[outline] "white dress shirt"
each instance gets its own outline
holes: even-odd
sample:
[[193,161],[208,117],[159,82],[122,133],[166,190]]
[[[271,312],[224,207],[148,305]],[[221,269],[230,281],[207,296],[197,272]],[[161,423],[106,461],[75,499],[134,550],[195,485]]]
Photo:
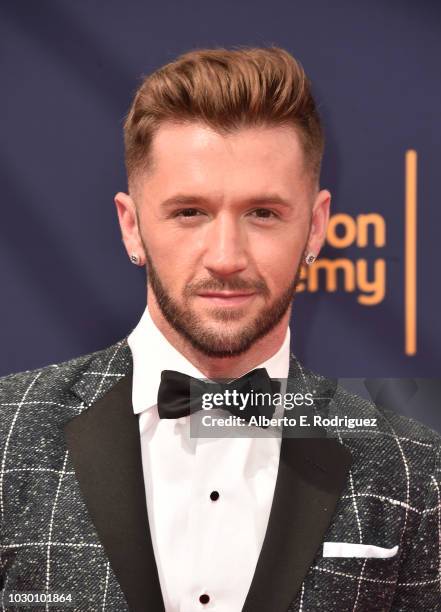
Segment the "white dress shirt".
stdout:
[[[132,396],[134,413],[139,415],[142,460],[149,524],[162,593],[167,612],[193,612],[200,610],[223,612],[238,612],[242,609],[251,583],[266,531],[278,470],[281,440],[277,437],[235,438],[190,438],[189,427],[190,417],[175,419],[160,419],[157,410],[157,397],[162,371],[169,368],[197,378],[206,377],[171,345],[153,322],[147,308],[128,339],[134,363]],[[276,354],[257,367],[265,367],[272,378],[287,378],[289,366],[289,328],[284,341]],[[214,500],[210,496],[215,490],[219,497]]]

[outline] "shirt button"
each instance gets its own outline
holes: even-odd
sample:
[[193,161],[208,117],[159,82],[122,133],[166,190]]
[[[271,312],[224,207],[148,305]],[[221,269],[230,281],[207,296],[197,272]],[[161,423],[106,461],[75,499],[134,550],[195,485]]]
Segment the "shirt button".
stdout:
[[213,502],[214,501],[218,500],[219,496],[219,492],[217,491],[212,491],[210,495],[210,498]]
[[200,594],[199,600],[202,604],[206,604],[209,603],[210,599],[209,595],[207,594],[202,594],[201,596]]

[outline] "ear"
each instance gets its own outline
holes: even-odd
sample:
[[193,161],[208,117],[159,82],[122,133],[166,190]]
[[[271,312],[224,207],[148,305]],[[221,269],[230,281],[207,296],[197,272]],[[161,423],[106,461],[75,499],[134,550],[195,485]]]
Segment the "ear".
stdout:
[[328,190],[320,190],[315,198],[313,206],[310,232],[306,251],[317,257],[325,239],[329,217],[331,195]]
[[145,265],[145,254],[139,230],[135,204],[132,198],[127,194],[119,191],[115,196],[114,200],[116,207],[123,240],[129,258],[135,254],[138,258],[138,265]]

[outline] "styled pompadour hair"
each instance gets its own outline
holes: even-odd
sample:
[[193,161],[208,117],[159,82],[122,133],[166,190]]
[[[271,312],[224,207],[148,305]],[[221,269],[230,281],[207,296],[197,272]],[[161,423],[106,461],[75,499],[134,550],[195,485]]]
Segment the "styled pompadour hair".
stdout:
[[244,127],[259,126],[293,126],[297,131],[305,157],[305,165],[313,180],[318,182],[324,144],[324,138],[320,118],[311,91],[310,83],[300,63],[286,50],[276,47],[265,48],[215,49],[201,49],[186,53],[155,71],[143,80],[135,95],[124,125],[125,159],[129,186],[139,173],[149,168],[152,138],[163,122],[201,122],[222,134],[227,134]]

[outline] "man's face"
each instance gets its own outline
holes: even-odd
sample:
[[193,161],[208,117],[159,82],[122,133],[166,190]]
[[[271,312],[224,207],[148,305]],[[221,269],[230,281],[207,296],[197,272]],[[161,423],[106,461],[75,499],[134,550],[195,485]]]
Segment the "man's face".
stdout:
[[329,205],[329,192],[314,192],[308,172],[304,169],[304,158],[296,131],[291,127],[265,127],[245,128],[225,137],[200,123],[180,124],[165,123],[154,137],[152,152],[152,171],[137,179],[135,220],[129,221],[130,214],[124,209],[131,204],[128,195],[116,198],[124,239],[129,252],[143,253],[147,264],[149,283],[149,309],[154,310],[198,350],[207,355],[222,357],[236,355],[248,350],[257,339],[263,337],[288,316],[300,264],[307,245],[317,253],[324,235]]

